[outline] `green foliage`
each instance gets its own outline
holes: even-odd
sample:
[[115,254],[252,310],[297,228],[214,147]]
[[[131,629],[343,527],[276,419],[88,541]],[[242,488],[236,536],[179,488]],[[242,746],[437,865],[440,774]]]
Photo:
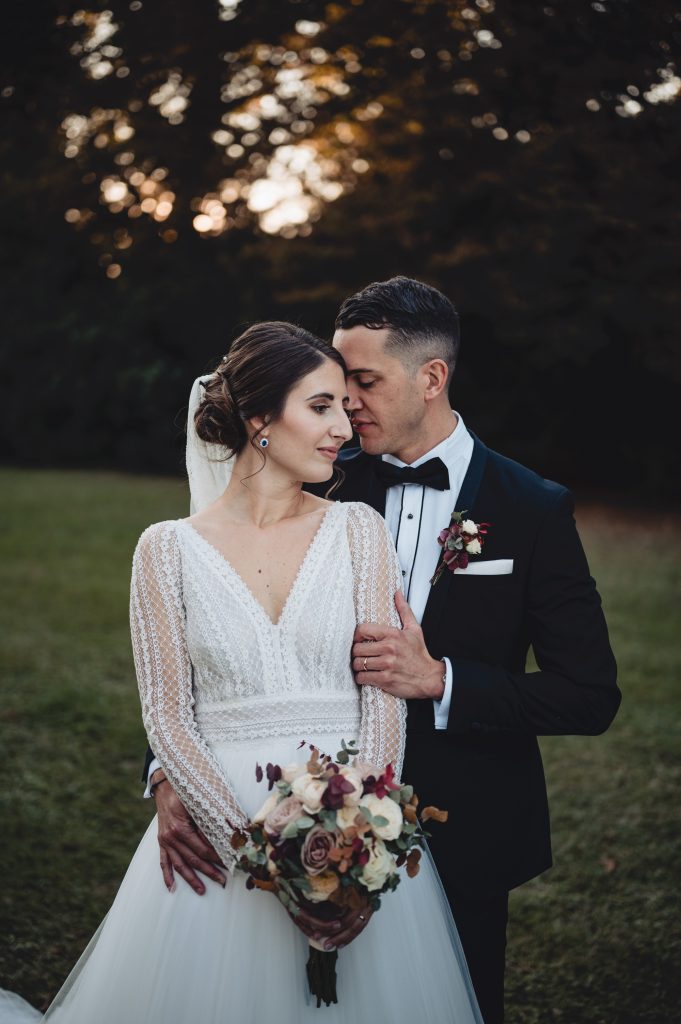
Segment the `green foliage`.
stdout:
[[[5,884],[0,905],[0,979],[39,1006],[52,996],[103,917],[153,811],[141,797],[140,775],[144,745],[127,625],[129,570],[136,538],[149,523],[186,514],[187,488],[175,481],[99,473],[2,471],[3,529],[0,533],[0,619],[5,670],[0,685],[1,869]],[[542,741],[552,815],[555,868],[511,894],[507,983],[508,1024],[654,1024],[675,1019],[681,999],[678,970],[681,936],[677,909],[679,810],[677,794],[681,775],[680,657],[677,637],[676,600],[681,574],[681,525],[677,518],[650,511],[578,505],[578,521],[603,599],[620,670],[624,701],[613,727],[602,737],[552,737]]]
[[[329,4],[321,0],[241,3],[234,20],[219,22],[216,5],[187,5],[175,0],[147,0],[136,13],[122,0],[111,0],[117,68],[131,73],[92,78],[79,66],[88,27],[68,4],[58,25],[31,4],[15,4],[3,27],[7,87],[0,98],[7,125],[0,142],[3,171],[0,210],[9,241],[0,296],[6,327],[0,342],[0,443],[6,458],[23,465],[112,466],[142,472],[179,470],[182,423],[191,379],[217,362],[240,324],[269,317],[295,320],[328,337],[341,299],[370,280],[405,273],[428,280],[451,296],[462,312],[463,347],[453,392],[465,419],[493,446],[564,482],[665,494],[678,491],[678,464],[671,449],[679,365],[676,343],[680,299],[673,268],[679,265],[678,98],[652,103],[645,97],[665,73],[673,76],[681,45],[678,2],[576,2],[409,0]],[[198,207],[228,179],[246,188],[263,179],[281,147],[308,142],[335,173],[343,195],[319,203],[310,222],[287,226],[298,238],[268,234],[244,195],[226,202],[225,230],[205,239],[191,226]],[[130,152],[139,168],[167,168],[163,181],[176,197],[170,217],[162,222],[103,201],[103,182],[134,167],[118,161]],[[192,88],[180,124],[171,124],[149,97],[176,70]],[[72,160],[64,157],[66,116],[113,111],[102,131],[93,129]],[[227,120],[244,117],[262,96],[278,97],[279,110],[253,129],[229,125],[237,150],[218,141]],[[308,92],[278,94],[280,72],[299,72]],[[133,138],[115,138],[118,114],[134,131]],[[319,23],[312,40],[297,27],[301,19]],[[626,431],[633,408],[646,431]],[[75,228],[63,222],[68,209],[82,212]],[[104,276],[112,262],[123,269],[118,278]],[[238,94],[239,76],[248,77],[249,88]]]

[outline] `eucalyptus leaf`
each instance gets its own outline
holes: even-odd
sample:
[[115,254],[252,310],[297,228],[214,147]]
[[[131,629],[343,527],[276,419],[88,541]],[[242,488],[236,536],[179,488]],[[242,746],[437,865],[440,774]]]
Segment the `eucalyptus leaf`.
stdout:
[[328,810],[324,809],[319,812],[319,816],[320,822],[327,831],[331,832],[335,831],[337,825],[336,812],[332,810]]

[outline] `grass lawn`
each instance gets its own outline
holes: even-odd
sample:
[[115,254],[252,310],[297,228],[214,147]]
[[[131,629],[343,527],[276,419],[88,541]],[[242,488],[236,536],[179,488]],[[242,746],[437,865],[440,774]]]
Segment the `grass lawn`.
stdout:
[[[153,809],[141,796],[139,777],[145,746],[129,642],[127,610],[131,555],[138,535],[149,522],[186,515],[187,491],[182,481],[97,473],[1,470],[0,621],[4,667],[0,684],[0,876],[0,984],[43,1006],[55,992],[106,911]],[[634,537],[635,514],[587,504],[578,510],[578,523],[603,597],[625,698],[616,722],[606,736],[549,738],[542,741],[552,812],[555,868],[512,894],[507,977],[508,1024],[666,1024],[681,1017],[679,893],[679,779],[681,764],[681,661],[675,617],[681,571],[681,521],[670,516],[644,515]]]

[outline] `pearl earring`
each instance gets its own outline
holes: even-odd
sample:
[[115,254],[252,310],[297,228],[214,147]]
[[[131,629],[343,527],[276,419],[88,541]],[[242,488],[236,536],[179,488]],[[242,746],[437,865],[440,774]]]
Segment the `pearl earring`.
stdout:
[[269,440],[265,437],[264,437],[259,440],[259,444],[262,449],[267,448],[269,444]]

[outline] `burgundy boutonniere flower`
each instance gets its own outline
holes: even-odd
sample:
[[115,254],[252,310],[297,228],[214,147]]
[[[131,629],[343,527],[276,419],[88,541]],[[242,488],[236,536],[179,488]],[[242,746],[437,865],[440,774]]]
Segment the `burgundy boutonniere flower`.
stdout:
[[435,585],[446,567],[453,572],[458,568],[465,570],[469,564],[470,556],[480,555],[489,523],[477,524],[469,519],[464,519],[466,512],[453,511],[451,517],[449,526],[441,531],[438,537],[438,542],[442,548],[442,555],[430,584]]

